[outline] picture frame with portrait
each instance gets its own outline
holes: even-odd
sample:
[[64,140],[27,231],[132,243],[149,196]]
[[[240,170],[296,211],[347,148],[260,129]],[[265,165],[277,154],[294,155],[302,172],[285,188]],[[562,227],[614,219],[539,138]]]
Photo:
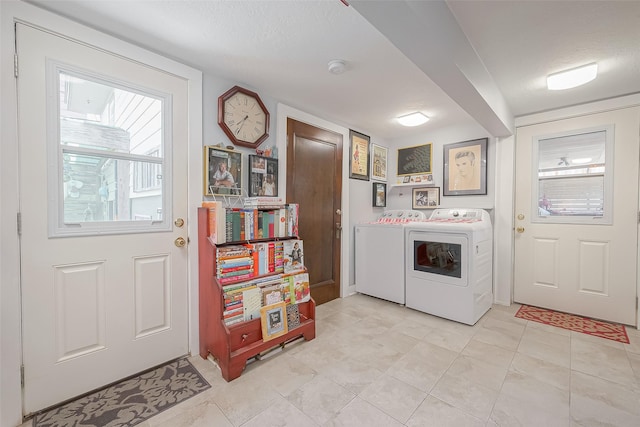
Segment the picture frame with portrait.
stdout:
[[263,341],[267,341],[287,333],[288,331],[286,305],[287,304],[284,301],[265,306],[261,308],[261,325]]
[[214,146],[204,146],[204,196],[225,195],[241,195],[242,183],[242,154],[238,151],[225,149]]
[[248,155],[248,177],[249,175],[248,194],[249,197],[265,196],[278,196],[278,159],[257,155]]
[[374,207],[386,207],[386,184],[379,182],[373,182],[372,185],[373,188],[372,199],[373,200],[372,205]]
[[371,146],[371,179],[374,180],[386,182],[387,180],[387,168],[388,148],[372,143]]
[[361,133],[351,130],[350,131],[350,169],[349,178],[369,181],[370,173],[370,137]]
[[483,138],[444,145],[443,150],[443,159],[444,163],[443,172],[443,196],[483,195],[487,195],[487,158],[488,138]]
[[440,207],[440,187],[421,187],[419,188],[413,188],[412,193],[412,209],[434,209]]

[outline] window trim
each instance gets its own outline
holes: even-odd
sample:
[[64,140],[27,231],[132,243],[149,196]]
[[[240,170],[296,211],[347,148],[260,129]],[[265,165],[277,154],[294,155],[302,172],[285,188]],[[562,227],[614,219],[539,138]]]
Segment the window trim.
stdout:
[[[531,159],[532,176],[531,189],[531,223],[552,224],[610,225],[613,225],[613,164],[614,160],[615,126],[611,124],[551,134],[546,134],[533,137]],[[603,212],[603,216],[581,216],[577,215],[573,216],[543,216],[539,215],[539,141],[550,139],[592,133],[597,132],[605,132],[605,168],[604,172],[587,176],[604,176],[603,188],[604,192]],[[570,175],[565,178],[571,178],[574,177]],[[558,179],[548,177],[546,179]]]
[[[47,99],[46,104],[47,156],[48,161],[47,170],[48,181],[47,188],[47,208],[48,234],[49,238],[148,233],[172,231],[172,225],[169,219],[172,218],[172,163],[171,159],[172,147],[172,95],[139,86],[54,60],[47,59],[46,68],[46,87]],[[136,154],[121,153],[83,147],[71,147],[60,144],[60,99],[59,78],[61,72],[124,90],[155,98],[161,101],[162,141],[162,149],[163,157],[155,157]],[[74,223],[64,223],[63,157],[65,153],[83,154],[120,160],[141,161],[162,164],[163,178],[159,189],[162,194],[162,220],[135,220],[97,221]]]

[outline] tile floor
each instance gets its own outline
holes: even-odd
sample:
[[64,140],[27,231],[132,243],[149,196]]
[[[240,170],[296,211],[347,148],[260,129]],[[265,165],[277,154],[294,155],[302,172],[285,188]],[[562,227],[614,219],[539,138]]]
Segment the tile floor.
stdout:
[[197,356],[190,359],[212,385],[211,389],[142,423],[139,427],[316,426],[456,426],[640,426],[640,331],[628,328],[631,343],[627,345],[515,318],[518,306],[495,306],[473,327],[431,316],[392,303],[361,295],[353,295],[317,307],[317,339],[292,344],[274,356],[248,365],[241,377],[229,383],[225,382],[214,364]]

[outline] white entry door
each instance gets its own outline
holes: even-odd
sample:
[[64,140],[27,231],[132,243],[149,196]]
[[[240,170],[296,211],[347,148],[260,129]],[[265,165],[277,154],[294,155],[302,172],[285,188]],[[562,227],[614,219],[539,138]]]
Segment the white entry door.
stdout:
[[638,228],[638,187],[640,108],[630,108],[522,127],[517,129],[516,145],[515,246],[515,275],[514,298],[516,302],[632,325],[636,325],[636,303]]
[[24,411],[27,415],[188,353],[187,250],[179,239],[188,237],[180,218],[187,219],[187,80],[27,25],[17,24],[19,127],[19,167],[21,218],[21,258],[24,380]]

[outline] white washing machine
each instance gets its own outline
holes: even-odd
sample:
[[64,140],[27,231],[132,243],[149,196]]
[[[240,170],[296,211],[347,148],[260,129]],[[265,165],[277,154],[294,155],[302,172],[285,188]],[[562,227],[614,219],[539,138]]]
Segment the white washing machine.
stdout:
[[355,283],[357,292],[383,299],[405,305],[405,227],[415,221],[420,221],[426,218],[423,212],[415,210],[387,210],[376,221],[355,225]]
[[493,246],[493,235],[490,215],[483,209],[435,209],[428,220],[409,224],[405,227],[406,239],[406,306],[430,314],[471,325],[475,324],[491,307],[493,300],[492,258]]

